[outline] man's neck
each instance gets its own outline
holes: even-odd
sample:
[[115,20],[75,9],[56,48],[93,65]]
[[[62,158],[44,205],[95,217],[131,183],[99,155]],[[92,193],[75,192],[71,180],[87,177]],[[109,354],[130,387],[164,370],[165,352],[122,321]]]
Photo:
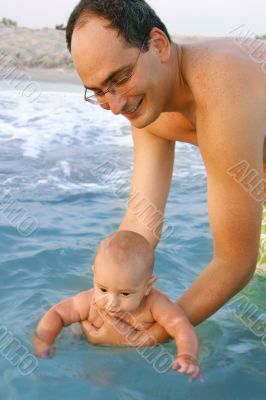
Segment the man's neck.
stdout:
[[195,114],[195,101],[191,90],[187,82],[185,69],[184,64],[184,47],[173,42],[172,49],[171,63],[170,67],[172,72],[171,75],[172,79],[171,90],[169,94],[169,101],[167,104],[165,112],[179,112],[186,116],[191,123],[195,125],[196,121]]

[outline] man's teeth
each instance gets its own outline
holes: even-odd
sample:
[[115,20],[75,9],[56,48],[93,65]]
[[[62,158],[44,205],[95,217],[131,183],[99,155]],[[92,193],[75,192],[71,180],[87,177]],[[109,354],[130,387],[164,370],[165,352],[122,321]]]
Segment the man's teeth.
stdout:
[[129,113],[134,113],[136,111],[140,104],[142,100],[142,98],[137,104],[135,107],[130,110],[129,109]]

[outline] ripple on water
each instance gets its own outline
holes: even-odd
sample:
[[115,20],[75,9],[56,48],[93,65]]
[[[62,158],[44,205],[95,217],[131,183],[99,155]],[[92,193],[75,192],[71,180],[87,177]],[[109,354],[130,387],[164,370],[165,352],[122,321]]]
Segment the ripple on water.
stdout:
[[[93,285],[91,267],[99,240],[117,229],[124,214],[133,164],[132,142],[128,122],[122,117],[115,118],[109,113],[82,103],[79,93],[56,92],[55,84],[52,92],[45,91],[39,102],[29,104],[12,92],[0,92],[1,111],[0,128],[1,155],[0,162],[0,181],[2,192],[9,191],[19,206],[38,221],[38,229],[28,237],[22,237],[2,213],[0,217],[0,308],[1,322],[32,352],[31,336],[41,316],[53,304]],[[0,381],[1,399],[24,400],[48,400],[56,398],[73,399],[115,400],[122,399],[147,400],[168,399],[263,400],[265,396],[265,349],[261,340],[236,315],[233,308],[227,306],[196,329],[200,339],[200,353],[202,370],[206,380],[204,384],[197,382],[189,385],[187,378],[170,370],[163,374],[156,373],[153,364],[148,362],[134,349],[94,347],[82,340],[73,337],[66,328],[57,340],[57,356],[51,360],[40,360],[36,371],[26,378],[4,358],[0,356]],[[180,296],[211,259],[213,247],[207,212],[207,185],[204,167],[198,150],[193,146],[181,143],[176,145],[176,159],[171,190],[166,212],[166,220],[174,227],[170,236],[160,242],[156,252],[155,274],[159,277],[156,286],[174,300]],[[257,306],[261,315],[265,315],[265,279],[255,276],[241,295]],[[176,355],[175,343],[171,341],[162,348],[172,356]]]

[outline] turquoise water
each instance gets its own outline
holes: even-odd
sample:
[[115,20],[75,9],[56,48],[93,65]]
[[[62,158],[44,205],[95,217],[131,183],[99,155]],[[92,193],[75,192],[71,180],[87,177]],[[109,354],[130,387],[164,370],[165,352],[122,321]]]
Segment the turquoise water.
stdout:
[[[161,399],[262,400],[266,398],[266,321],[265,280],[256,275],[249,285],[235,301],[197,328],[201,346],[201,366],[206,382],[189,383],[186,377],[175,372],[157,373],[154,363],[144,359],[135,349],[93,347],[84,340],[73,337],[69,329],[65,329],[57,341],[57,354],[52,360],[35,360],[32,355],[31,336],[40,317],[55,302],[92,286],[91,265],[97,243],[117,228],[125,210],[133,160],[132,145],[127,121],[82,102],[82,93],[75,86],[41,85],[42,94],[37,103],[31,103],[3,85],[0,95],[0,182],[1,186],[0,219],[0,400],[89,399],[144,400]],[[155,272],[158,277],[157,286],[173,299],[177,298],[190,284],[212,258],[212,243],[207,214],[206,176],[198,150],[191,145],[178,143],[176,147],[176,159],[172,187],[166,213],[167,224],[172,226],[172,235],[160,242],[157,250]],[[17,358],[12,358],[5,346],[7,335],[20,346],[24,346]],[[175,344],[171,342],[165,345],[165,351],[175,355]]]

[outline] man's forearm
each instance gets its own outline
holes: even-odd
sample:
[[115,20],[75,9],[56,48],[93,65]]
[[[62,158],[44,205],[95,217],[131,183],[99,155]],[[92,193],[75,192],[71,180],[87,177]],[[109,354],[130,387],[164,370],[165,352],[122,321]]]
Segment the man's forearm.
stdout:
[[122,220],[118,230],[126,230],[133,231],[141,235],[146,238],[153,248],[155,249],[160,239],[161,232],[162,228],[162,222],[158,221],[156,226],[154,222],[149,224],[149,220],[140,215],[128,208]]
[[215,258],[206,268],[194,282],[190,288],[177,300],[177,302],[185,312],[191,323],[195,326],[205,320],[214,313],[221,307],[232,297],[240,291],[250,280],[255,270],[255,266],[252,266],[229,263],[217,258]]

